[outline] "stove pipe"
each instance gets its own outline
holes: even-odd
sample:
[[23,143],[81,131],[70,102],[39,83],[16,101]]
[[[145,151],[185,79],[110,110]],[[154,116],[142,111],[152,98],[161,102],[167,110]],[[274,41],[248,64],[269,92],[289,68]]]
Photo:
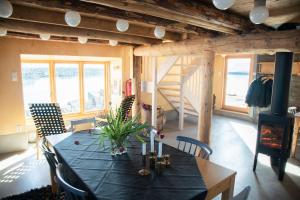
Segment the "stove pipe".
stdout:
[[271,108],[271,113],[275,115],[282,116],[286,115],[287,114],[288,106],[289,92],[293,60],[293,52],[278,52],[276,53],[275,62],[275,67],[274,80],[272,89]]

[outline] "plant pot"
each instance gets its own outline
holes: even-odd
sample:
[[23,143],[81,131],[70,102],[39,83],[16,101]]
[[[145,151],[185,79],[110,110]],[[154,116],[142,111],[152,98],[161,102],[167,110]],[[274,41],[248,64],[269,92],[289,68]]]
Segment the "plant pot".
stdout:
[[111,155],[115,156],[117,155],[121,155],[127,153],[127,148],[125,144],[125,141],[121,142],[119,142],[111,141]]

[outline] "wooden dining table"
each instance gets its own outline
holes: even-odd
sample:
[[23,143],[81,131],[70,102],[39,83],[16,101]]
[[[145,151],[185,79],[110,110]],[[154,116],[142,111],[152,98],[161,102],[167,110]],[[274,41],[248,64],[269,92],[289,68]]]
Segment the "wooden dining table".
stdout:
[[[205,199],[212,199],[222,193],[221,200],[228,200],[232,199],[233,195],[235,180],[236,172],[232,170],[219,165],[212,162],[208,160],[206,160],[196,157],[196,162],[205,184],[207,192]],[[74,134],[79,134],[77,133],[68,132],[68,133],[46,136],[47,141],[50,146],[54,147],[58,144]],[[56,187],[55,183],[56,182],[52,181],[52,187]]]

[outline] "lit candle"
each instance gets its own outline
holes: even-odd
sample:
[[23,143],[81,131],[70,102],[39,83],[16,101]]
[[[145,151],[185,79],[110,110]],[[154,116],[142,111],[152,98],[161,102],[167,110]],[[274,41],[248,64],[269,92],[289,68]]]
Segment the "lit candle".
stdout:
[[162,157],[162,142],[159,142],[158,149],[158,156],[159,158]]
[[142,143],[142,155],[146,155],[146,143]]
[[154,143],[155,131],[153,128],[150,132],[150,146],[151,144],[150,148],[150,152],[153,153],[154,151]]

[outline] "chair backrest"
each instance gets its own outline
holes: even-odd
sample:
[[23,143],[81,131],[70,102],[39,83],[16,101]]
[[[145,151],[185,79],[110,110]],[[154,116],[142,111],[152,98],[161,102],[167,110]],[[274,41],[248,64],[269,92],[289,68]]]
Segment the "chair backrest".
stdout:
[[55,175],[57,164],[58,166],[58,162],[55,156],[55,153],[52,152],[45,144],[46,143],[42,143],[40,146],[41,149],[50,167],[50,169]]
[[[200,157],[204,159],[208,159],[211,154],[212,154],[212,150],[208,145],[201,142],[195,139],[183,136],[177,136],[176,139],[178,141],[178,145],[177,148],[192,155]],[[183,142],[183,147],[181,148],[182,145],[181,145]]]
[[55,103],[35,103],[33,104],[29,104],[29,108],[38,133],[40,137],[42,137],[45,139],[46,136],[56,134],[60,134],[66,132],[66,130],[65,126],[59,105]]
[[250,192],[251,188],[252,187],[248,186],[244,188],[240,193],[233,197],[233,200],[247,200]]
[[64,195],[64,199],[69,200],[67,199],[74,200],[85,200],[88,193],[80,189],[74,187],[68,183],[67,183],[63,177],[63,165],[59,163],[56,169],[56,180],[58,185],[58,189],[59,193],[58,196]]
[[128,96],[123,99],[120,106],[122,110],[122,120],[126,120],[130,111],[132,107],[132,105],[135,99],[135,95],[130,95],[132,96]]
[[96,122],[95,118],[87,118],[83,119],[73,120],[70,121],[71,125],[71,129],[72,131],[76,131],[76,126],[85,124],[89,124],[93,126],[91,127],[94,128],[96,127]]

